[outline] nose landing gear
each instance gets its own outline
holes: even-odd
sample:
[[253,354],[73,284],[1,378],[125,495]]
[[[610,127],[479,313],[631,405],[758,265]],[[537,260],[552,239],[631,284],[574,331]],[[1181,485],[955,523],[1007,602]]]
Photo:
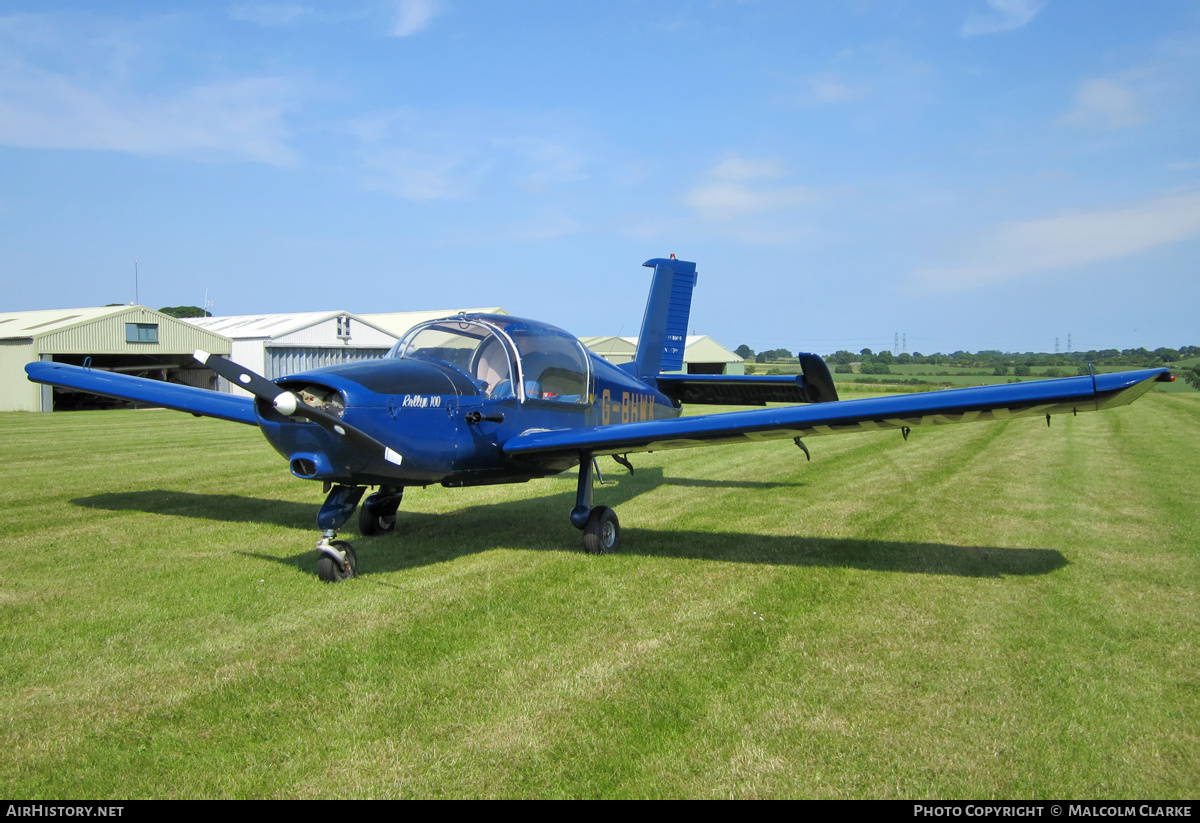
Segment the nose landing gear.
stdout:
[[[317,516],[318,527],[324,531],[316,547],[318,554],[318,577],[325,582],[338,582],[353,577],[357,570],[357,559],[352,544],[343,540],[336,540],[337,532],[353,515],[365,491],[365,486],[333,485]],[[391,532],[395,526],[397,512],[403,497],[404,488],[383,486],[365,499],[359,512],[360,533],[364,536],[375,536]]]
[[353,514],[365,490],[362,486],[348,486],[338,484],[331,488],[317,516],[317,524],[324,532],[316,547],[318,554],[318,577],[325,582],[337,582],[353,577],[357,567],[357,559],[350,542],[335,540],[338,531]]
[[317,545],[317,550],[320,554],[317,565],[318,577],[324,582],[330,583],[337,582],[353,577],[356,571],[357,562],[356,555],[351,544],[345,541],[331,540],[337,533],[332,530],[327,530]]

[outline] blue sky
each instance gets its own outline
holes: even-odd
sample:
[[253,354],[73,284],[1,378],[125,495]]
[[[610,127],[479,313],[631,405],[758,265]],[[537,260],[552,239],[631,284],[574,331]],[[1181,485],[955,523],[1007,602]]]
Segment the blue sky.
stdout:
[[1101,0],[725,1],[364,0],[360,2],[70,3],[48,1],[0,5],[0,262],[8,311],[132,301],[135,258],[142,302],[153,307],[213,301],[216,314],[335,309],[367,313],[495,304],[584,335],[637,333],[648,279],[643,260],[674,253],[699,265],[691,327],[728,345],[818,351],[891,348],[898,332],[912,351],[1067,349],[1175,346],[1200,342],[1200,4],[1170,0],[1136,3]]

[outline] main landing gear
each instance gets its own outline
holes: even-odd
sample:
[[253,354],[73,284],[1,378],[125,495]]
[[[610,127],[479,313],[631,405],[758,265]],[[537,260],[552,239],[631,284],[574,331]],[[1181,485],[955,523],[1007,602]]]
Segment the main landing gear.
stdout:
[[365,536],[376,536],[391,533],[395,529],[397,511],[403,499],[403,488],[381,487],[378,491],[370,495],[364,500],[360,509],[358,521],[360,533]]
[[[316,547],[318,554],[318,577],[325,582],[338,582],[353,577],[357,570],[357,558],[351,543],[336,539],[338,530],[359,510],[358,529],[363,536],[383,535],[394,531],[397,512],[403,498],[403,487],[381,487],[363,501],[364,486],[333,485],[317,516],[318,528],[322,529],[322,536]],[[616,513],[608,506],[593,506],[593,479],[599,474],[591,453],[581,452],[576,504],[570,514],[570,522],[583,532],[583,548],[589,554],[608,554],[618,550],[620,542],[620,525]],[[625,459],[617,462],[632,468]]]
[[[354,576],[357,568],[357,560],[352,544],[342,540],[336,540],[337,532],[352,516],[365,491],[365,487],[340,485],[332,486],[318,514],[318,527],[324,531],[316,547],[318,554],[318,577],[325,582],[338,582]],[[360,533],[366,536],[386,534],[394,530],[397,512],[403,497],[403,488],[381,487],[378,491],[368,496],[362,505],[359,515]]]
[[591,554],[608,554],[616,551],[619,546],[620,525],[614,510],[606,506],[593,507],[593,475],[595,466],[591,453],[583,452],[580,456],[580,464],[576,504],[570,515],[571,524],[584,532],[583,544],[585,551]]

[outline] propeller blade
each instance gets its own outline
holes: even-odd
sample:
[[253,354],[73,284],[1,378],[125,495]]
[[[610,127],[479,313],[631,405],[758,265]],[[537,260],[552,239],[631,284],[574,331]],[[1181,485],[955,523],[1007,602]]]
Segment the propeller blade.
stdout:
[[233,384],[241,387],[258,397],[273,403],[283,395],[293,394],[282,390],[275,384],[258,374],[245,368],[234,362],[198,349],[192,356],[203,365],[207,366]]
[[366,433],[344,422],[335,416],[306,404],[293,392],[283,389],[266,378],[231,361],[197,349],[193,355],[195,359],[232,383],[242,387],[260,399],[270,402],[277,411],[286,416],[299,416],[313,422],[359,449],[396,465],[401,465],[402,456]]

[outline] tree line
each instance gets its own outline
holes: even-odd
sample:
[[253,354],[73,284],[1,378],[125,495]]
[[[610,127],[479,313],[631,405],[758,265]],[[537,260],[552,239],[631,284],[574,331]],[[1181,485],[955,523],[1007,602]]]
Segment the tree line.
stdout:
[[[857,353],[841,350],[822,356],[826,363],[831,366],[852,364],[917,365],[945,366],[961,368],[994,369],[998,367],[1015,368],[1077,367],[1091,362],[1094,366],[1139,366],[1152,367],[1166,365],[1185,359],[1200,356],[1200,347],[1190,345],[1177,348],[1161,347],[1151,351],[1143,347],[1121,350],[1111,349],[1058,353],[1031,352],[1019,353],[984,350],[977,352],[956,351],[948,354],[939,352],[927,355],[920,352],[894,354],[888,349],[877,353],[865,347]],[[796,361],[791,350],[779,348],[755,353],[749,346],[743,344],[734,351],[745,359],[754,358],[756,363]]]
[[[1179,361],[1200,356],[1200,346],[1186,345],[1178,348],[1162,347],[1152,350],[1144,348],[1093,350],[1062,353],[1029,352],[1019,353],[984,350],[977,352],[956,351],[948,354],[939,352],[927,355],[919,352],[893,354],[889,349],[877,353],[866,347],[856,353],[842,349],[822,357],[835,373],[854,373],[851,364],[858,364],[858,374],[891,374],[891,365],[921,365],[975,369],[993,375],[1031,376],[1036,368],[1038,376],[1053,377],[1087,374],[1090,367],[1157,367],[1168,366]],[[756,352],[744,343],[735,350],[739,356],[760,363],[775,363],[798,362],[790,350],[781,348]],[[1200,389],[1200,367],[1178,369],[1180,375],[1196,388]]]

